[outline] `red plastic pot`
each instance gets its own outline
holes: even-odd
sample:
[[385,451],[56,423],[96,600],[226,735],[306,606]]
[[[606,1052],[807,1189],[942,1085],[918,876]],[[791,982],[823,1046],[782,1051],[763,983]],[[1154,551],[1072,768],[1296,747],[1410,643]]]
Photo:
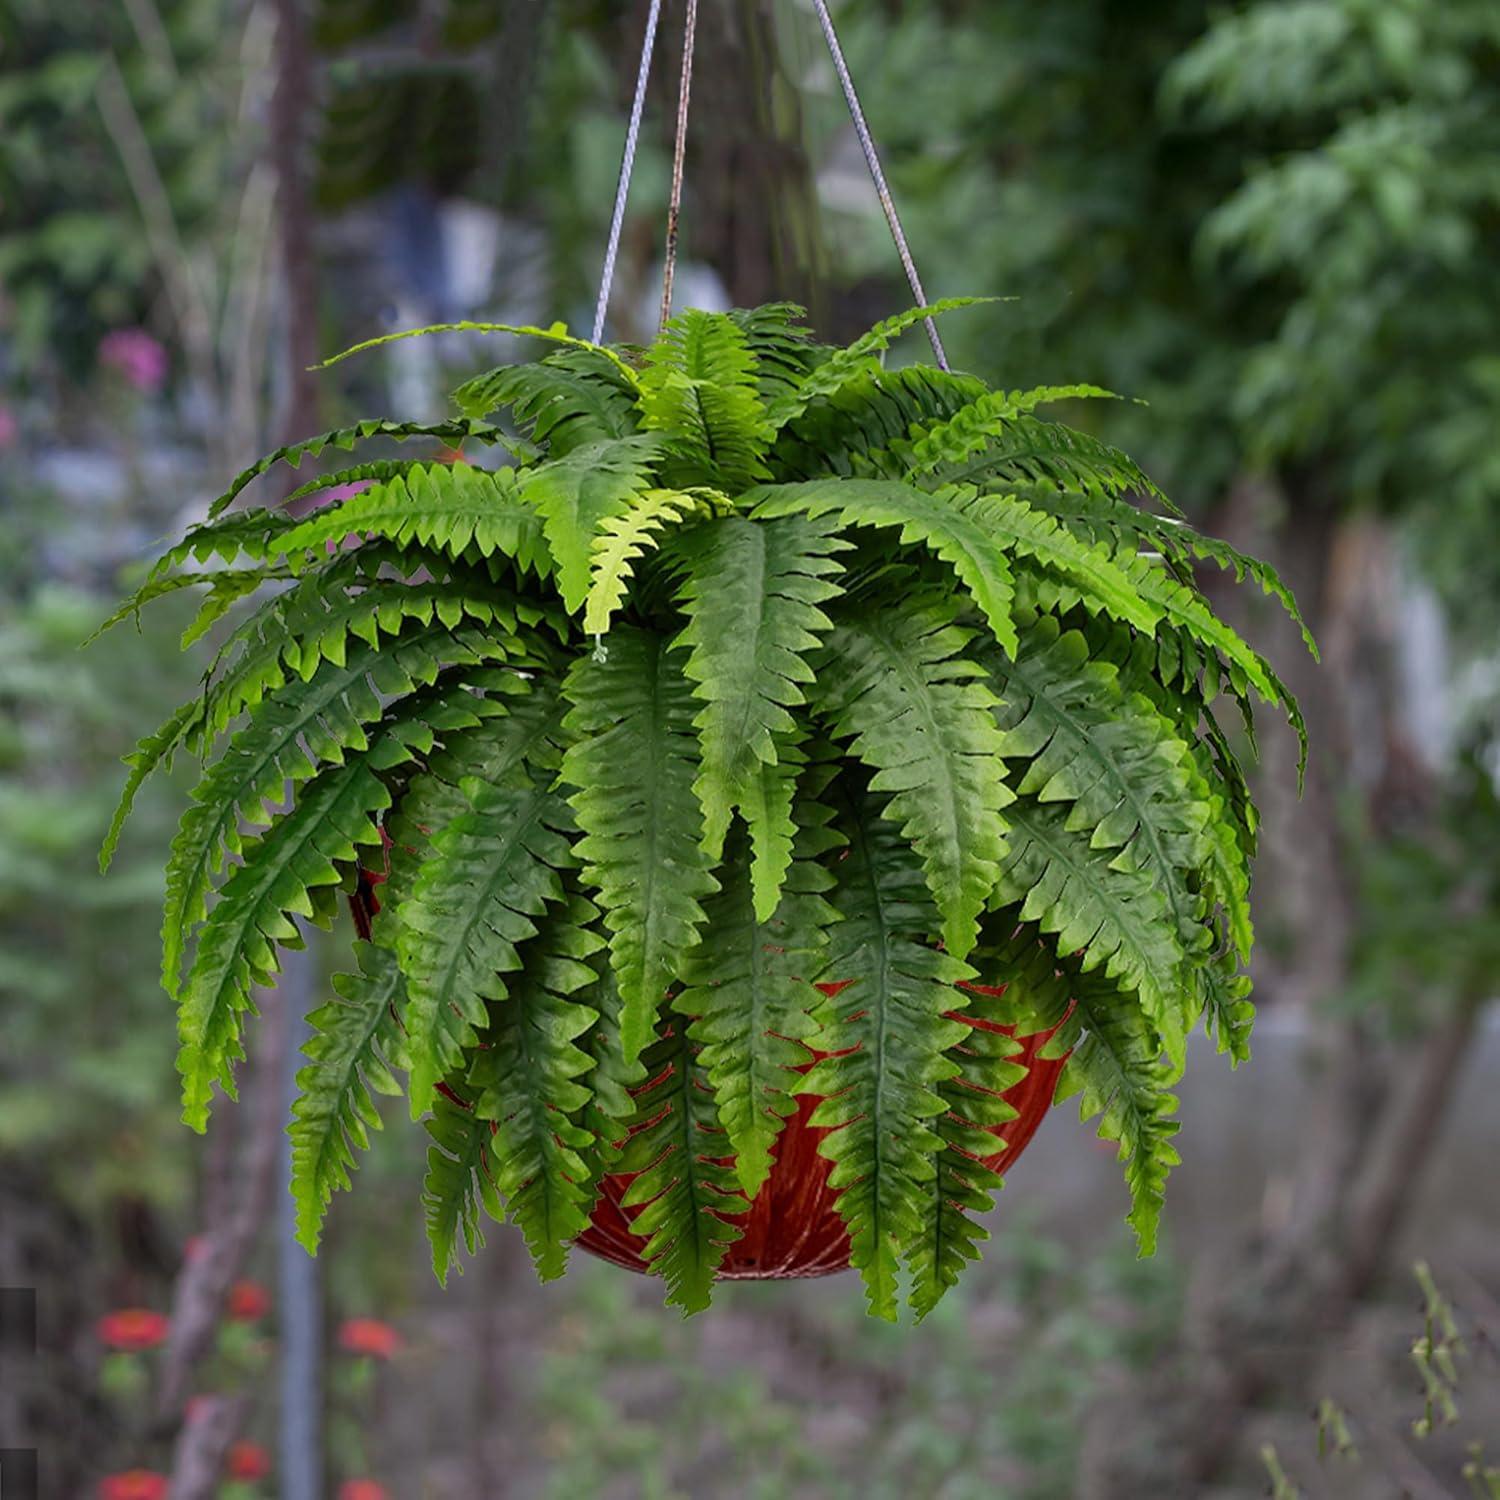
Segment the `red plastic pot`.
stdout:
[[[849,1269],[850,1244],[827,1180],[832,1164],[818,1153],[818,1143],[829,1132],[808,1123],[819,1101],[804,1095],[776,1141],[773,1169],[747,1214],[731,1220],[743,1229],[742,1237],[729,1247],[718,1276],[722,1279],[784,1279],[822,1276]],[[1002,1147],[982,1164],[1002,1173],[1022,1154],[1051,1106],[1059,1073],[1066,1059],[1043,1059],[1039,1054],[1051,1032],[1021,1038],[1021,1049],[1014,1060],[1027,1066],[1027,1075],[1003,1096],[1017,1112],[1016,1118],[990,1129]],[[575,1243],[594,1255],[631,1270],[645,1272],[644,1239],[631,1232],[631,1222],[641,1208],[621,1206],[634,1174],[622,1173],[605,1177],[590,1227]],[[819,985],[825,993],[836,993],[841,984]],[[981,993],[998,994],[998,989],[975,986]],[[988,1029],[1009,1030],[978,1021]]]

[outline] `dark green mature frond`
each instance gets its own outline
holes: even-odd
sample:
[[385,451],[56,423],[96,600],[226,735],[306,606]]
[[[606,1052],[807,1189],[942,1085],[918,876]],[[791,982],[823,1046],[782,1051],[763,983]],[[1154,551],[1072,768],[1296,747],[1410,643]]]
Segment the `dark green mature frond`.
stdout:
[[197,700],[182,704],[152,733],[139,740],[135,748],[121,759],[130,771],[99,852],[99,866],[101,873],[107,872],[140,788],[159,765],[170,764],[172,754],[198,712]]
[[717,1120],[712,1086],[680,1020],[643,1055],[650,1084],[637,1095],[637,1111],[621,1163],[622,1171],[637,1174],[621,1202],[624,1209],[639,1208],[631,1223],[632,1232],[646,1240],[642,1258],[668,1285],[667,1306],[680,1306],[685,1315],[708,1307],[714,1278],[729,1247],[743,1236],[737,1220],[749,1210],[749,1203],[739,1192],[735,1170],[725,1160],[730,1150]]
[[800,1079],[795,1070],[812,1062],[806,1043],[816,1031],[811,1013],[822,1001],[813,981],[825,968],[827,928],[836,916],[821,894],[833,884],[830,875],[810,857],[794,863],[784,892],[770,920],[759,921],[754,906],[748,837],[738,823],[726,848],[720,892],[704,901],[707,935],[682,964],[683,991],[674,1000],[674,1010],[693,1019],[687,1035],[702,1048],[697,1060],[708,1076],[742,1190],[752,1200],[772,1171],[772,1149],[786,1117],[795,1112]]
[[1015,1023],[1015,1006],[1003,998],[970,990],[961,1018],[967,1034],[949,1048],[948,1057],[959,1071],[936,1088],[946,1107],[933,1126],[943,1143],[928,1190],[922,1225],[905,1250],[912,1276],[910,1302],[919,1319],[925,1317],[978,1255],[990,1231],[969,1216],[989,1212],[1003,1179],[984,1162],[1003,1147],[992,1130],[1017,1116],[1017,1110],[1002,1097],[1025,1078],[1026,1067],[1012,1060],[1022,1047],[1003,1027]]
[[768,412],[772,431],[778,431],[802,413],[814,399],[832,395],[845,386],[880,370],[879,358],[903,332],[930,317],[995,299],[987,298],[962,297],[945,299],[926,306],[913,308],[881,321],[845,348],[835,350],[799,383],[776,400]]
[[1178,1102],[1168,1090],[1181,1068],[1162,1054],[1161,1042],[1144,1017],[1119,1003],[1118,993],[1096,976],[1076,975],[1073,986],[1073,1014],[1056,1041],[1059,1046],[1074,1045],[1057,1092],[1058,1102],[1078,1094],[1083,1121],[1099,1116],[1098,1137],[1117,1142],[1131,1196],[1130,1221],[1142,1255],[1154,1253],[1167,1176],[1180,1159],[1173,1140],[1180,1126],[1172,1118]]
[[804,1078],[799,1091],[820,1098],[810,1123],[830,1131],[818,1148],[833,1164],[829,1180],[851,1240],[851,1261],[864,1278],[870,1312],[889,1320],[896,1319],[900,1252],[921,1232],[943,1139],[932,1122],[949,1107],[938,1089],[960,1071],[948,1051],[965,1038],[967,1028],[948,1014],[965,1006],[966,995],[952,986],[975,975],[968,965],[926,943],[937,921],[919,864],[891,824],[872,816],[870,800],[856,797],[841,807],[837,829],[848,841],[848,855],[835,866],[836,883],[830,899],[842,920],[830,927],[827,972],[848,983],[820,1009],[818,1047],[828,1052]]
[[951,567],[989,623],[997,641],[1009,651],[1015,650],[1015,632],[1012,616],[1013,586],[1010,568],[984,523],[984,514],[974,515],[971,508],[897,482],[877,480],[825,480],[806,483],[759,487],[746,494],[745,503],[753,506],[752,517],[767,520],[801,513],[816,518],[836,513],[845,526],[899,528],[902,544],[926,546]]
[[995,437],[1005,435],[1017,417],[1033,410],[1036,406],[1067,399],[1088,398],[1119,399],[1114,393],[1089,384],[1045,386],[1023,391],[989,390],[942,422],[931,424],[914,437],[906,451],[914,475],[923,476],[964,464],[976,454],[985,451]]
[[832,354],[832,349],[813,343],[809,331],[800,325],[806,313],[803,308],[791,302],[779,302],[748,309],[733,309],[727,315],[744,336],[746,344],[756,361],[758,388],[763,401],[769,406],[795,386],[817,365]]
[[849,742],[850,754],[875,771],[869,788],[883,804],[883,815],[897,825],[921,861],[948,949],[962,959],[975,944],[979,916],[994,889],[1005,844],[1006,820],[1003,810],[1015,797],[1005,783],[1004,745],[994,717],[998,701],[984,681],[985,670],[965,653],[975,635],[955,623],[959,608],[934,593],[883,591],[834,611],[835,629],[820,660],[816,707],[836,736]]
[[435,680],[444,663],[471,663],[504,658],[505,646],[469,630],[452,631],[436,620],[405,632],[377,651],[361,641],[340,665],[326,661],[306,683],[290,684],[264,699],[197,787],[174,840],[167,868],[163,939],[163,984],[176,997],[183,950],[190,928],[204,916],[208,889],[226,854],[242,854],[241,822],[268,823],[267,807],[276,804],[325,763],[342,764],[349,754],[369,747],[364,727],[382,717],[381,695],[400,696]]
[[379,438],[401,441],[415,437],[433,438],[451,447],[471,440],[509,448],[511,440],[499,429],[480,421],[464,418],[434,423],[401,422],[378,419],[367,419],[347,427],[328,431],[312,438],[278,448],[238,474],[227,490],[210,505],[207,515],[211,521],[220,516],[252,481],[282,461],[296,469],[305,457],[318,458],[328,447],[350,452],[362,441]]
[[611,961],[624,1002],[621,1030],[624,1058],[636,1059],[653,1034],[655,1017],[685,955],[695,946],[705,917],[700,901],[718,887],[702,845],[702,817],[692,788],[699,769],[691,688],[664,636],[617,625],[600,652],[577,657],[564,688],[573,707],[565,723],[574,740],[562,763],[561,780],[575,789],[569,799],[584,837],[575,845],[586,883],[603,909],[610,934]]
[[422,1199],[433,1268],[439,1282],[445,1285],[452,1269],[462,1270],[459,1245],[471,1256],[484,1244],[480,1213],[502,1223],[505,1211],[491,1175],[491,1146],[494,1124],[478,1116],[468,1101],[452,1092],[436,1097],[432,1114],[424,1123],[430,1139]]
[[382,536],[402,545],[414,543],[459,557],[472,544],[485,556],[499,554],[514,561],[520,571],[541,574],[551,571],[552,561],[545,542],[541,513],[522,496],[515,469],[487,470],[457,463],[414,466],[406,473],[320,510],[315,516],[276,539],[276,551],[308,566],[316,552],[343,544],[351,535]]
[[1065,804],[1068,831],[1089,833],[1092,849],[1110,852],[1112,868],[1146,873],[1165,897],[1179,942],[1187,955],[1202,955],[1213,939],[1204,923],[1203,876],[1211,854],[1209,828],[1214,809],[1193,760],[1191,746],[1143,695],[1130,692],[1115,664],[1097,659],[1082,631],[1062,632],[1056,619],[1046,615],[1022,633],[1020,650],[1013,662],[996,657],[990,664],[1003,705],[996,713],[1004,732],[1004,754],[1015,763],[1016,789],[1043,804]]
[[550,788],[550,779],[518,768],[498,781],[469,776],[460,785],[468,809],[431,836],[427,857],[400,907],[397,951],[408,978],[408,1001],[404,1015],[412,1118],[417,1119],[430,1104],[438,1081],[458,1067],[486,1020],[486,1001],[503,999],[509,992],[508,976],[523,967],[518,945],[537,935],[537,919],[563,896],[561,871],[574,865],[569,808]]
[[[689,621],[676,642],[689,650],[684,669],[702,706],[694,721],[700,733],[701,768],[694,787],[704,811],[704,848],[711,859],[719,858],[731,817],[737,809],[745,815],[760,849],[774,836],[767,824],[787,798],[766,797],[761,778],[778,772],[781,779],[795,779],[796,767],[783,754],[784,746],[801,737],[791,711],[805,702],[804,687],[815,678],[807,659],[831,626],[821,606],[839,594],[837,554],[850,549],[830,524],[794,517],[761,526],[736,515],[719,518],[686,534],[673,550],[673,560],[685,574],[679,596]],[[774,872],[762,879],[757,911],[763,921],[775,910],[781,882]]]
[[757,384],[757,361],[741,328],[729,316],[690,310],[672,317],[650,351],[640,378],[642,426],[669,436],[680,463],[694,471],[687,483],[705,483],[732,495],[767,474],[762,453],[772,434]]
[[373,1095],[399,1096],[402,1088],[391,1070],[401,1062],[401,1034],[398,1017],[404,1002],[404,978],[392,952],[358,941],[354,950],[359,972],[333,976],[334,997],[307,1018],[315,1033],[302,1049],[308,1061],[296,1076],[299,1095],[293,1105],[289,1133],[292,1145],[291,1188],[297,1203],[297,1239],[311,1253],[316,1253],[325,1212],[335,1190],[349,1189],[357,1152],[369,1147],[369,1131],[382,1125]]
[[645,1063],[639,1058],[626,1062],[621,1044],[621,1027],[624,1005],[611,965],[594,960],[598,978],[582,999],[596,1013],[596,1021],[577,1043],[593,1062],[588,1078],[589,1098],[573,1117],[590,1138],[590,1147],[581,1151],[590,1185],[596,1186],[605,1174],[619,1171],[626,1138],[637,1109],[633,1091],[648,1080]]
[[526,436],[546,446],[549,457],[558,458],[585,444],[628,437],[637,430],[636,390],[611,360],[591,350],[563,349],[535,364],[499,366],[466,382],[454,391],[455,404],[474,418],[505,407]]
[[1018,905],[1022,921],[1035,922],[1063,954],[1077,954],[1083,974],[1099,969],[1121,990],[1136,996],[1150,1024],[1160,1032],[1163,1044],[1179,1064],[1184,1056],[1186,1030],[1193,1020],[1191,983],[1184,972],[1185,956],[1164,894],[1147,873],[1114,867],[1110,851],[1094,849],[1088,831],[1070,831],[1067,811],[1024,796],[1007,809],[1010,830],[993,906]]
[[489,1150],[490,1177],[505,1200],[507,1217],[521,1228],[543,1281],[564,1273],[569,1243],[587,1227],[594,1194],[586,1161],[593,1135],[573,1117],[589,1100],[591,1091],[582,1081],[594,1061],[577,1043],[599,1017],[586,1001],[597,976],[587,961],[604,943],[588,926],[598,913],[587,899],[574,895],[549,909],[521,951],[521,963],[504,1002],[490,1006],[489,1019],[464,1080],[477,1118],[494,1123]]

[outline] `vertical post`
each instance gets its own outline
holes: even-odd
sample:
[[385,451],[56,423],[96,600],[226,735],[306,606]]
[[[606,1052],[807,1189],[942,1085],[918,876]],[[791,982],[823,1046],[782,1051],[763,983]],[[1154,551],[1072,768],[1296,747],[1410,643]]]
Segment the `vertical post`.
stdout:
[[[324,1495],[321,1422],[322,1404],[322,1308],[318,1264],[295,1240],[296,1225],[295,1204],[285,1185],[290,1175],[291,1155],[289,1138],[283,1153],[282,1191],[278,1195],[276,1243],[280,1317],[280,1500],[321,1500]],[[302,1062],[301,1047],[311,1030],[305,1018],[311,1004],[313,954],[304,950],[287,954],[278,988],[287,1010],[283,1067],[284,1097],[288,1111],[296,1092],[295,1076]]]

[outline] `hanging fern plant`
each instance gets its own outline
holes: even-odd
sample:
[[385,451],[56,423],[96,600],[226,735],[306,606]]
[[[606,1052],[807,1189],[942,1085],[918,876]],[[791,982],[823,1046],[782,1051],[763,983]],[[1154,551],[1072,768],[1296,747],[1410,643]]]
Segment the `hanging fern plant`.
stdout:
[[[812,343],[789,306],[676,316],[646,352],[525,329],[555,346],[540,362],[494,368],[458,388],[456,417],[429,428],[370,422],[279,451],[247,471],[117,615],[185,585],[209,591],[190,640],[264,584],[276,589],[228,634],[197,696],[137,748],[120,818],[145,775],[182,747],[208,762],[168,861],[163,979],[178,1004],[186,1122],[202,1130],[216,1085],[232,1097],[246,1019],[304,920],[328,926],[344,891],[358,921],[357,967],[318,1011],[292,1127],[301,1234],[308,1248],[379,1118],[372,1096],[404,1092],[432,1139],[423,1203],[440,1277],[490,1216],[518,1224],[544,1278],[561,1273],[573,1242],[664,1276],[671,1304],[702,1308],[717,1276],[861,1270],[873,1312],[894,1317],[901,1277],[925,1313],[977,1253],[980,1213],[1052,1098],[1076,1094],[1123,1158],[1135,1231],[1149,1252],[1175,1152],[1172,1093],[1189,1031],[1204,1024],[1235,1061],[1248,1055],[1248,886],[1256,816],[1218,708],[1265,699],[1301,720],[1272,668],[1208,608],[1190,565],[1207,558],[1296,606],[1269,569],[1190,529],[1127,456],[1035,410],[1093,387],[1006,392],[934,368],[883,369],[881,353],[905,327],[956,302],[890,319],[845,349]],[[258,473],[369,439],[428,436],[465,445],[463,461],[367,459],[314,478],[296,496],[359,480],[368,486],[299,520],[285,508],[224,511]]]

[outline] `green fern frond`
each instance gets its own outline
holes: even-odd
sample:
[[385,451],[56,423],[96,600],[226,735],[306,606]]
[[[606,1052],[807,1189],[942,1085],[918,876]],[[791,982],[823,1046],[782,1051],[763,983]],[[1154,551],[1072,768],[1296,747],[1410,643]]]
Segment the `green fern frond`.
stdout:
[[958,1280],[966,1266],[980,1257],[980,1245],[989,1238],[989,1231],[969,1216],[989,1212],[1003,1183],[998,1173],[984,1163],[1004,1146],[992,1130],[1015,1118],[1017,1111],[1002,1096],[1026,1077],[1026,1066],[1013,1061],[1022,1046],[1001,1027],[1014,1022],[1014,1007],[1003,998],[971,991],[962,1018],[968,1033],[948,1049],[948,1057],[959,1071],[936,1088],[946,1107],[933,1126],[943,1143],[929,1188],[921,1228],[905,1250],[912,1277],[910,1303],[919,1320],[927,1316]]
[[611,965],[597,962],[597,979],[581,999],[597,1015],[594,1024],[577,1042],[593,1063],[588,1078],[589,1098],[573,1117],[591,1139],[590,1147],[582,1151],[588,1185],[595,1188],[605,1174],[620,1171],[623,1151],[637,1107],[633,1092],[647,1081],[646,1065],[639,1057],[627,1063],[621,1042],[621,1027],[624,1005]]
[[1117,1143],[1131,1197],[1129,1218],[1142,1256],[1154,1253],[1167,1176],[1181,1160],[1173,1141],[1180,1127],[1172,1118],[1178,1103],[1168,1088],[1181,1069],[1162,1056],[1160,1044],[1149,1024],[1139,1014],[1119,1005],[1117,995],[1108,984],[1080,974],[1073,985],[1074,1013],[1058,1043],[1066,1046],[1081,1031],[1058,1086],[1058,1103],[1076,1094],[1080,1100],[1080,1118],[1086,1121],[1098,1116],[1097,1136]]
[[[759,844],[766,844],[784,824],[787,794],[763,782],[779,768],[783,782],[796,771],[784,765],[778,746],[796,737],[797,726],[791,710],[805,702],[804,688],[815,676],[806,658],[831,627],[821,605],[839,594],[837,554],[850,549],[829,524],[796,517],[760,525],[737,515],[719,518],[684,535],[672,551],[685,576],[679,595],[688,622],[676,642],[689,653],[683,669],[703,706],[694,720],[700,734],[701,768],[694,788],[704,812],[704,849],[712,859],[719,858],[732,813],[743,811]],[[762,870],[757,911],[767,921],[779,897],[779,880]]]
[[[137,618],[146,604],[188,588],[208,586],[211,598],[223,601],[219,614],[266,582],[289,576],[284,571],[274,568],[249,568],[245,569],[224,569],[203,573],[153,575],[95,629],[81,644],[87,646],[127,618]],[[204,624],[202,614],[184,634],[181,641],[184,650],[202,636],[214,620],[208,619]]]
[[592,1091],[580,1081],[594,1061],[577,1043],[599,1017],[585,1002],[597,977],[587,961],[604,943],[589,927],[598,912],[588,900],[575,894],[548,910],[522,949],[519,970],[503,1003],[493,1005],[466,1080],[476,1116],[494,1125],[489,1154],[491,1179],[505,1200],[508,1219],[520,1226],[542,1280],[554,1279],[565,1271],[569,1244],[587,1227],[594,1196],[586,1159],[594,1140],[573,1117],[589,1100]]
[[469,777],[461,785],[468,809],[432,836],[427,858],[400,908],[397,951],[408,978],[408,1001],[404,1015],[412,1119],[429,1107],[438,1082],[458,1067],[487,1020],[486,1001],[503,999],[509,992],[508,976],[523,967],[518,945],[536,935],[538,918],[563,897],[561,871],[574,863],[567,805],[547,787],[518,769],[500,783]]
[[811,370],[833,351],[813,343],[809,331],[800,325],[806,310],[794,303],[779,302],[748,309],[732,309],[727,315],[740,331],[756,363],[758,389],[763,401],[768,407],[802,381]]
[[813,1055],[804,1044],[815,1031],[811,1013],[822,1000],[812,981],[823,971],[828,927],[835,915],[821,894],[833,883],[825,871],[809,858],[794,864],[785,890],[772,917],[763,923],[756,914],[750,874],[750,845],[742,825],[737,823],[726,848],[719,892],[704,902],[707,936],[682,964],[684,988],[674,1001],[675,1010],[693,1019],[687,1036],[701,1048],[697,1063],[707,1074],[743,1193],[752,1200],[772,1172],[772,1150],[786,1117],[795,1112],[800,1079],[796,1070],[810,1063]]
[[628,437],[637,431],[636,388],[609,359],[592,350],[564,349],[533,365],[502,365],[466,382],[454,391],[454,401],[466,414],[477,418],[504,407],[528,438],[545,446],[550,457],[557,458],[585,444]]
[[653,1034],[655,1018],[684,956],[695,946],[705,917],[700,901],[717,888],[701,838],[702,818],[692,789],[699,767],[693,718],[696,706],[689,685],[662,635],[618,626],[609,635],[603,653],[580,656],[568,675],[565,692],[574,707],[564,724],[574,739],[563,760],[560,780],[575,789],[569,799],[584,837],[575,845],[585,882],[604,911],[615,977],[624,1000],[620,1045],[627,1063],[638,1056]]
[[1036,923],[1062,954],[1079,954],[1079,967],[1084,976],[1099,968],[1121,990],[1136,996],[1174,1061],[1180,1066],[1185,1054],[1185,1033],[1192,1020],[1193,990],[1184,970],[1185,958],[1165,896],[1147,873],[1114,867],[1109,850],[1096,850],[1086,832],[1070,831],[1067,811],[1023,796],[1006,810],[1011,829],[993,905],[1019,907],[1021,920]]
[[503,1223],[504,1207],[492,1180],[490,1151],[494,1125],[476,1115],[471,1105],[452,1092],[436,1097],[432,1114],[424,1123],[430,1139],[422,1201],[434,1272],[440,1284],[445,1285],[452,1269],[462,1270],[459,1245],[471,1256],[484,1244],[480,1213]]
[[304,458],[317,458],[329,448],[350,452],[361,442],[376,438],[403,441],[415,437],[428,437],[452,447],[470,441],[510,447],[510,439],[501,430],[485,423],[466,418],[433,423],[401,422],[378,419],[367,419],[347,427],[330,430],[312,438],[280,447],[240,472],[225,491],[210,506],[207,513],[209,521],[217,519],[249,484],[282,461],[297,469]]
[[879,370],[878,359],[901,334],[928,318],[996,299],[992,298],[957,297],[940,300],[930,305],[910,309],[881,321],[845,348],[835,350],[799,383],[775,402],[768,413],[771,429],[777,431],[801,414],[813,400],[834,394],[846,385]]
[[874,480],[828,480],[756,488],[743,497],[754,518],[767,520],[802,513],[814,518],[836,514],[846,526],[897,528],[904,546],[924,545],[949,564],[990,625],[997,641],[1011,653],[1015,647],[1015,628],[1012,618],[1013,584],[1010,566],[996,547],[983,510],[932,495],[897,482]]
[[334,997],[307,1018],[315,1033],[302,1049],[309,1062],[297,1073],[298,1096],[293,1105],[289,1133],[292,1145],[291,1187],[297,1206],[297,1239],[311,1253],[316,1253],[326,1210],[335,1191],[349,1189],[357,1152],[368,1148],[370,1131],[382,1125],[373,1095],[399,1096],[402,1088],[392,1072],[402,1056],[398,1016],[404,1000],[404,980],[393,953],[358,941],[354,946],[358,972],[333,976]]
[[883,815],[897,825],[920,859],[948,950],[963,959],[975,944],[979,915],[994,890],[1005,845],[1005,809],[1015,796],[1005,784],[1004,745],[994,717],[998,702],[984,682],[984,669],[966,654],[974,634],[954,623],[959,609],[932,592],[899,595],[888,590],[835,612],[835,629],[820,660],[816,707],[836,737],[849,742],[850,754],[876,772],[869,787],[884,802]]
[[733,1166],[725,1163],[729,1148],[717,1121],[712,1086],[680,1020],[645,1053],[646,1071],[652,1082],[637,1095],[637,1114],[621,1160],[622,1171],[636,1174],[622,1200],[622,1208],[638,1208],[631,1221],[632,1232],[646,1240],[641,1257],[667,1284],[666,1305],[681,1307],[686,1316],[709,1306],[714,1278],[730,1246],[744,1234],[736,1220],[751,1206],[741,1195]]
[[542,516],[521,494],[515,469],[483,470],[464,464],[415,465],[406,473],[325,508],[275,541],[278,552],[307,567],[315,552],[338,547],[354,535],[385,537],[396,543],[436,548],[456,558],[473,544],[483,556],[499,555],[511,560],[522,573],[545,574],[553,567],[543,535]]
[[495,334],[537,339],[597,355],[613,364],[625,379],[633,385],[636,380],[635,372],[613,349],[568,334],[564,323],[558,322],[547,327],[466,321],[435,324],[378,336],[355,344],[324,360],[313,368],[323,370],[354,356],[394,342],[446,333]]
[[660,453],[661,438],[648,434],[587,443],[569,450],[568,454],[527,470],[520,479],[520,496],[541,514],[545,537],[556,567],[558,585],[565,609],[577,613],[590,592],[593,545],[603,524],[626,513],[648,485]]
[[[670,319],[647,355],[647,363],[640,377],[642,426],[668,435],[679,462],[693,470],[693,481],[733,494],[768,474],[762,454],[772,435],[758,387],[758,364],[739,325],[728,315],[689,310]],[[668,470],[674,484],[681,479]]]
[[187,729],[198,713],[198,703],[194,699],[180,706],[153,733],[142,738],[122,760],[130,771],[99,852],[98,862],[101,874],[107,872],[117,848],[124,826],[133,808],[135,799],[141,787],[157,767],[169,762],[173,752],[180,743]]
[[240,1034],[241,1016],[252,1005],[251,988],[271,984],[279,967],[275,947],[302,945],[294,917],[313,918],[312,890],[341,883],[341,867],[356,862],[359,848],[380,842],[373,818],[390,803],[389,793],[378,777],[359,760],[329,770],[301,789],[294,807],[255,842],[242,846],[244,861],[228,878],[198,937],[197,952],[179,1001],[179,1068],[183,1082],[183,1120],[201,1132],[206,1126],[214,1083],[235,1099],[234,1066],[244,1055]]
[[1214,811],[1192,757],[1191,747],[1143,695],[1129,692],[1116,665],[1095,658],[1088,640],[1081,631],[1062,632],[1056,619],[1046,615],[1022,633],[1020,648],[1013,663],[997,657],[990,665],[1003,703],[997,715],[1003,730],[1003,754],[1016,763],[1017,790],[1044,805],[1064,804],[1068,832],[1087,832],[1092,849],[1109,852],[1113,869],[1145,872],[1165,898],[1184,953],[1199,956],[1212,944],[1200,891],[1212,851],[1209,830]]
[[1116,393],[1088,384],[1037,387],[1026,391],[994,391],[985,393],[944,421],[929,426],[912,439],[908,450],[913,475],[925,476],[940,469],[960,465],[987,448],[993,438],[1003,435],[1014,420],[1038,406],[1062,400],[1086,398],[1119,399]]
[[937,1155],[945,1146],[933,1123],[948,1107],[938,1088],[960,1072],[948,1052],[967,1035],[965,1026],[949,1014],[963,1007],[967,997],[953,986],[975,974],[967,964],[926,944],[937,920],[918,863],[890,823],[873,816],[870,802],[855,798],[842,806],[838,830],[848,841],[848,857],[837,863],[831,900],[841,919],[830,928],[827,972],[848,984],[820,1008],[817,1047],[827,1053],[804,1078],[798,1091],[820,1098],[810,1124],[829,1131],[818,1151],[833,1164],[829,1180],[850,1235],[852,1264],[862,1272],[871,1313],[894,1322],[897,1311],[899,1257],[922,1229]]

